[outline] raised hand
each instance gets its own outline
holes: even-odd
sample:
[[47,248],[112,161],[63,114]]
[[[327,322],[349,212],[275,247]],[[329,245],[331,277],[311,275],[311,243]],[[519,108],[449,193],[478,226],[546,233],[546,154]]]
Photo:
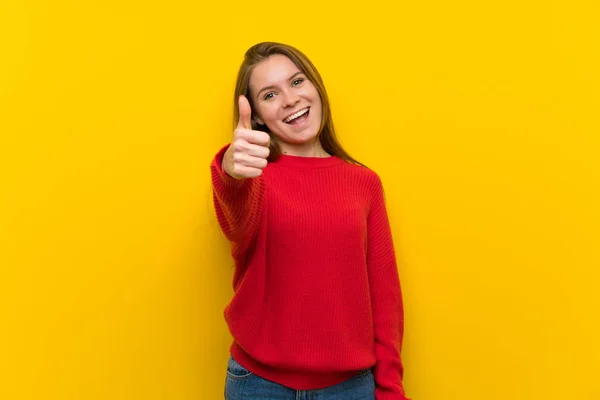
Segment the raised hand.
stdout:
[[247,98],[241,94],[238,100],[239,108],[239,121],[237,126],[233,133],[233,138],[231,143],[224,155],[222,164],[222,168],[227,174],[236,179],[252,178],[260,176],[263,170],[267,165],[267,158],[270,153],[269,147],[270,137],[268,133],[251,129],[251,108]]

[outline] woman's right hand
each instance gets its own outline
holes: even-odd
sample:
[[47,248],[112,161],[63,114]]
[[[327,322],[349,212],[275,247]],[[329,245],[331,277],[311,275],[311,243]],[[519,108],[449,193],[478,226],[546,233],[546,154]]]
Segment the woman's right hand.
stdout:
[[267,158],[270,153],[269,145],[270,141],[270,137],[268,133],[251,129],[251,108],[247,99],[244,95],[240,95],[239,100],[239,112],[240,116],[238,124],[233,134],[233,138],[231,143],[224,155],[222,163],[222,169],[230,176],[236,179],[252,178],[260,176],[263,170],[267,165]]

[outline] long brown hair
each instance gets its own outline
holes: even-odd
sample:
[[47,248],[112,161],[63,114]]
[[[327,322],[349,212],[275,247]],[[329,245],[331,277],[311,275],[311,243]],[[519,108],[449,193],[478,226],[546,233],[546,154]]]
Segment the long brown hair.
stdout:
[[[324,150],[331,155],[335,155],[348,162],[366,167],[365,165],[357,161],[346,152],[338,141],[336,136],[327,93],[321,77],[316,68],[306,55],[299,50],[289,45],[275,42],[261,42],[250,47],[246,52],[238,73],[234,96],[234,111],[233,128],[237,126],[239,119],[239,109],[238,102],[239,96],[243,94],[248,100],[252,109],[254,109],[252,98],[249,94],[249,87],[250,77],[255,66],[273,54],[279,54],[287,56],[307,77],[315,86],[320,96],[322,105],[322,120],[317,136]],[[275,141],[271,140],[268,162],[275,161],[281,153]],[[251,129],[263,131],[270,134],[269,128],[265,125],[260,125],[251,117]]]

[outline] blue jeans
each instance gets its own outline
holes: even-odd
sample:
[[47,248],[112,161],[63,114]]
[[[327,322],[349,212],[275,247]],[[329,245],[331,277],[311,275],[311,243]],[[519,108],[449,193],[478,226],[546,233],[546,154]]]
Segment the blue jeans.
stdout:
[[225,392],[225,400],[332,400],[375,400],[374,392],[375,388],[374,378],[370,368],[363,370],[353,377],[341,383],[325,388],[310,390],[296,390],[262,378],[252,373],[243,367],[230,355],[226,373]]

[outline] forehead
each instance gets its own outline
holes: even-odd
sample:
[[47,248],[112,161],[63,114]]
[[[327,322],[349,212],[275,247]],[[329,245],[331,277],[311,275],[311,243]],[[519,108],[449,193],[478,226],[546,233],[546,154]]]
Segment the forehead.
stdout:
[[251,75],[249,84],[252,90],[259,90],[263,87],[269,85],[276,85],[280,83],[284,83],[292,75],[300,70],[287,56],[279,54],[274,54],[261,62],[255,66]]

